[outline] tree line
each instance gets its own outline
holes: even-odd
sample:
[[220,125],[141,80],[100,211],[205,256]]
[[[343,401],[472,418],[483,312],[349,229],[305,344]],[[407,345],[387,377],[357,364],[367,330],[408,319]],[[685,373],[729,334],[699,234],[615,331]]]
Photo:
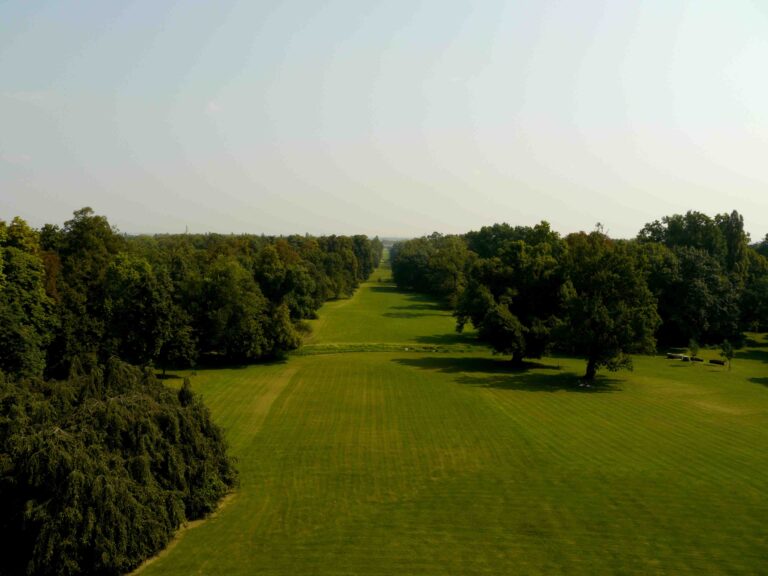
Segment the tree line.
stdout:
[[201,361],[242,363],[278,357],[298,346],[306,323],[326,300],[348,296],[378,265],[382,251],[381,241],[363,236],[325,236],[185,235],[128,236],[120,234],[105,218],[84,207],[62,226],[46,225],[35,231],[18,217],[7,223],[0,221],[0,371],[11,377],[67,376],[73,358],[94,367],[114,356],[137,366],[190,367]]
[[630,353],[649,353],[658,345],[669,346],[705,345],[742,342],[744,332],[768,330],[768,239],[751,246],[743,225],[743,218],[735,211],[711,217],[691,210],[646,224],[633,240],[610,239],[599,226],[591,233],[579,232],[562,237],[545,222],[532,227],[497,224],[461,235],[433,235],[397,243],[391,251],[393,279],[402,288],[426,292],[441,298],[454,309],[458,331],[470,324],[477,329],[479,338],[499,353],[511,355],[513,362],[540,357],[550,349],[580,355],[587,361],[585,379],[593,379],[599,368],[631,367]]
[[7,550],[0,565],[0,576],[21,574],[58,575],[94,574],[117,575],[131,570],[164,547],[181,523],[205,516],[236,483],[237,475],[222,435],[187,379],[177,393],[157,380],[154,368],[185,368],[201,362],[245,363],[279,357],[297,346],[309,320],[326,300],[348,296],[380,263],[382,243],[363,236],[330,236],[178,235],[128,236],[120,234],[105,218],[84,207],[62,226],[47,225],[36,231],[20,218],[0,223],[0,520],[0,537]]

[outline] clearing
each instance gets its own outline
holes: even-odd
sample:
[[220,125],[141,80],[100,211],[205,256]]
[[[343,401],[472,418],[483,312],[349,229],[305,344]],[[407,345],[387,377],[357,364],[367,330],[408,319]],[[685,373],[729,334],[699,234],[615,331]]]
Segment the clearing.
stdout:
[[192,381],[226,432],[241,473],[241,487],[214,517],[182,533],[171,549],[142,569],[142,574],[312,575],[479,574],[754,574],[768,571],[768,344],[759,338],[735,359],[733,370],[649,357],[636,358],[635,371],[603,375],[594,389],[579,388],[575,382],[585,367],[582,361],[548,358],[524,371],[512,371],[504,360],[474,346],[470,337],[454,334],[452,315],[428,298],[398,291],[389,281],[386,263],[352,298],[325,305],[307,347],[286,362],[238,369],[200,371]]

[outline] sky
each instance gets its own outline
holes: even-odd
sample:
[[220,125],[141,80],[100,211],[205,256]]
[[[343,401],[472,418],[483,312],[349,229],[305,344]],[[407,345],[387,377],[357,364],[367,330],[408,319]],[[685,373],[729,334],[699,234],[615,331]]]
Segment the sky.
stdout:
[[78,209],[88,205],[125,233],[177,232],[355,234],[407,237],[437,232],[460,233],[498,222],[531,226],[544,219],[562,233],[594,229],[598,222],[613,237],[633,237],[645,223],[691,209],[713,215],[738,209],[754,241],[768,234],[768,4],[762,0],[653,0],[629,2],[590,0],[485,1],[352,0],[82,1],[4,0],[0,2],[0,220],[20,216],[34,226],[63,223]]

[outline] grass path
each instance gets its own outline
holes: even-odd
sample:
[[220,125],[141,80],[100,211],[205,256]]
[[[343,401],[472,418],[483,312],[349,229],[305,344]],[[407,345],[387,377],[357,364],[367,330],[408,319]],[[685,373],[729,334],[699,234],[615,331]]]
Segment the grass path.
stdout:
[[450,311],[429,297],[418,294],[400,292],[391,282],[389,264],[385,261],[380,268],[374,272],[370,280],[362,285],[350,299],[329,302],[321,310],[319,319],[311,322],[313,332],[304,345],[304,352],[327,349],[362,350],[364,346],[393,350],[406,348],[440,349],[464,349],[473,347],[475,342],[470,331],[465,334],[456,334],[455,321]]
[[398,574],[760,574],[768,573],[768,378],[768,347],[760,340],[737,358],[732,371],[653,358],[637,358],[636,371],[603,378],[599,387],[590,390],[575,386],[575,375],[584,371],[581,361],[547,359],[526,371],[516,371],[454,333],[451,315],[431,301],[399,292],[376,276],[350,300],[329,303],[322,311],[307,353],[281,364],[201,372],[192,381],[226,431],[241,472],[241,488],[217,516],[186,532],[171,551],[144,568],[143,574],[393,575]]

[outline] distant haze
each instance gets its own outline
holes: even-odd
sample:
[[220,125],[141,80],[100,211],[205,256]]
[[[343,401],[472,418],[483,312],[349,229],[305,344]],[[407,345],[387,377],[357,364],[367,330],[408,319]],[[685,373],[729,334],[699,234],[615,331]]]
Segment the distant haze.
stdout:
[[482,2],[393,0],[165,2],[8,1],[0,3],[0,220],[20,215],[35,226],[66,221],[75,209],[88,205],[126,233],[158,232],[353,233],[404,236],[465,231],[496,222],[532,225],[543,219],[562,232],[593,228],[598,221],[612,237],[633,237],[645,222],[692,209],[711,214],[739,210],[754,241],[768,233],[768,3],[743,0],[716,2],[704,0]]

